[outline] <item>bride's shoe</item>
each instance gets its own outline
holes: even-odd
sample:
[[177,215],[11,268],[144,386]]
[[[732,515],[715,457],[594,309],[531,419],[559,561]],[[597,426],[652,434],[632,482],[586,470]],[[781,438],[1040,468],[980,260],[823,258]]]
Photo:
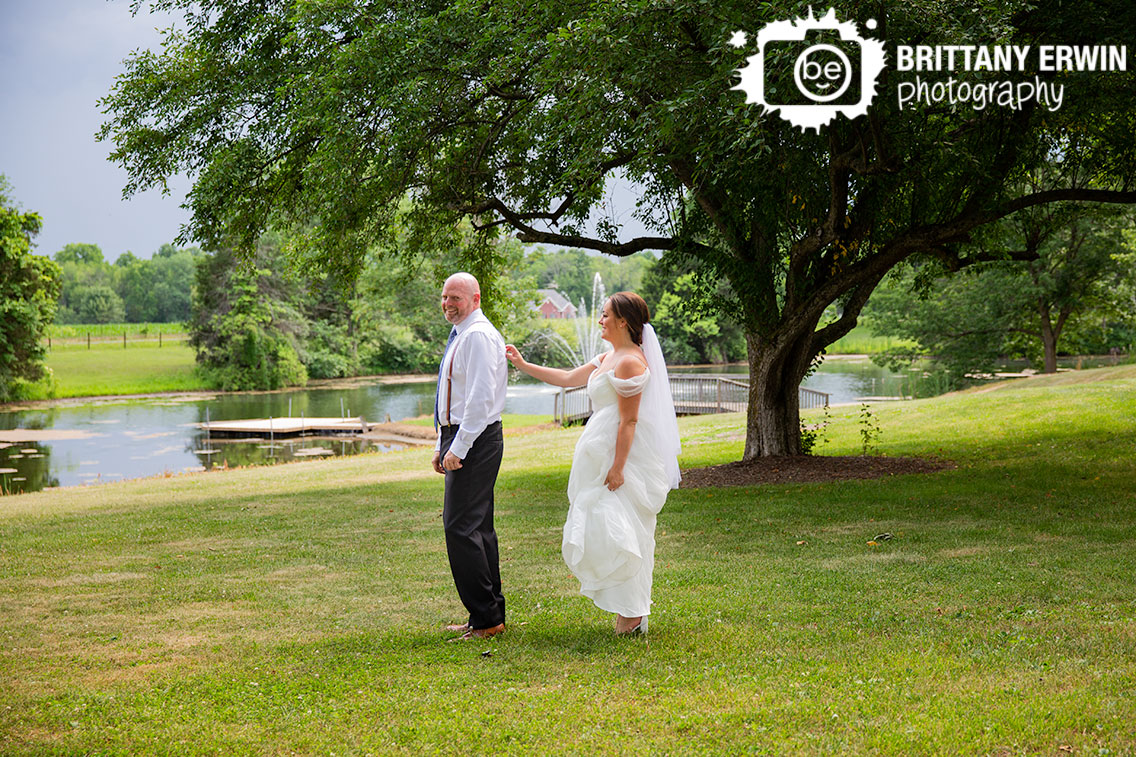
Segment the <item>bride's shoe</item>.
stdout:
[[[648,628],[648,616],[645,615],[640,617],[639,623],[635,626],[622,631],[617,628],[616,633],[618,635],[646,635]],[[624,616],[618,616],[621,618]]]

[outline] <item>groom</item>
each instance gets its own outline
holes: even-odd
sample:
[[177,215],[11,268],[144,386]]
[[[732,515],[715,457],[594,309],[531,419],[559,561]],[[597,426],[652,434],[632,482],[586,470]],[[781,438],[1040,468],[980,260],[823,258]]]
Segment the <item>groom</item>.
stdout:
[[505,631],[505,603],[501,588],[497,537],[493,525],[494,487],[503,455],[501,416],[505,400],[507,376],[504,339],[480,310],[480,289],[477,280],[469,273],[457,273],[448,278],[443,286],[441,303],[444,316],[453,326],[439,370],[434,419],[440,431],[432,461],[434,471],[445,475],[443,522],[450,566],[460,599],[469,612],[468,621],[445,628],[460,635],[453,640],[487,638]]

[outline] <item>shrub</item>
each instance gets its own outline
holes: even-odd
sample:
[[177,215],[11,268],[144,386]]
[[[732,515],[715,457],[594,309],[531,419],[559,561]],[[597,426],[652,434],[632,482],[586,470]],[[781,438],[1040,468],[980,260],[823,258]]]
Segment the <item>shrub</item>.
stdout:
[[437,369],[439,345],[430,346],[419,339],[410,327],[401,324],[385,323],[374,329],[359,349],[359,359],[363,369],[369,373],[398,373],[431,372]]

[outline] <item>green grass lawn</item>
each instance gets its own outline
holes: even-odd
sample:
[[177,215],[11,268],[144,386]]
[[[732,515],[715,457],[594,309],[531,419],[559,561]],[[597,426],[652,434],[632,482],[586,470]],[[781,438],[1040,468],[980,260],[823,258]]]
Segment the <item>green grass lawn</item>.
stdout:
[[86,343],[67,343],[55,342],[48,353],[47,364],[53,373],[55,382],[55,396],[61,398],[86,396],[196,390],[207,388],[194,372],[195,363],[194,350],[183,341],[163,341],[161,348],[156,340],[142,342],[130,341],[125,349],[121,342],[93,342],[89,350]]
[[[659,518],[654,610],[649,640],[613,637],[611,619],[580,596],[558,553],[570,454],[579,428],[509,436],[496,502],[510,630],[490,643],[446,644],[440,625],[463,618],[447,568],[440,522],[441,479],[429,471],[429,449],[120,483],[0,498],[0,752],[7,754],[206,754],[633,753],[1132,754],[1136,742],[1136,367],[1028,380],[929,400],[874,405],[882,453],[946,456],[958,467],[936,474],[839,483],[674,491]],[[684,468],[727,462],[741,455],[744,419],[730,415],[682,419]],[[823,454],[852,454],[861,447],[858,407],[832,409]]]
[[901,346],[915,346],[912,342],[894,337],[886,336],[876,336],[865,326],[856,326],[849,333],[826,348],[826,354],[832,355],[845,354],[876,354]]
[[57,340],[74,341],[81,341],[85,344],[87,339],[104,341],[117,340],[121,343],[123,333],[127,334],[128,341],[143,339],[158,339],[159,334],[169,338],[185,340],[186,336],[186,324],[182,322],[164,322],[160,323],[148,322],[143,323],[75,324],[52,324],[48,326],[47,335],[53,343]]

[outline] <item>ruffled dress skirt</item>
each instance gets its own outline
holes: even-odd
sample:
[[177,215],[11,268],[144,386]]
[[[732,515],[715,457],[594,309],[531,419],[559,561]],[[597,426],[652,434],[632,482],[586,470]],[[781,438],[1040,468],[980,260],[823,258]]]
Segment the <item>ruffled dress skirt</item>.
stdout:
[[656,516],[665,503],[670,487],[662,461],[657,453],[656,433],[649,419],[640,418],[624,470],[624,484],[613,493],[603,483],[614,461],[616,436],[619,424],[618,395],[641,391],[650,373],[624,381],[606,372],[594,373],[588,387],[594,410],[576,446],[568,487],[569,510],[563,531],[562,552],[566,564],[580,583],[582,594],[590,598],[601,609],[628,617],[644,616],[650,613],[652,579],[654,564]]

